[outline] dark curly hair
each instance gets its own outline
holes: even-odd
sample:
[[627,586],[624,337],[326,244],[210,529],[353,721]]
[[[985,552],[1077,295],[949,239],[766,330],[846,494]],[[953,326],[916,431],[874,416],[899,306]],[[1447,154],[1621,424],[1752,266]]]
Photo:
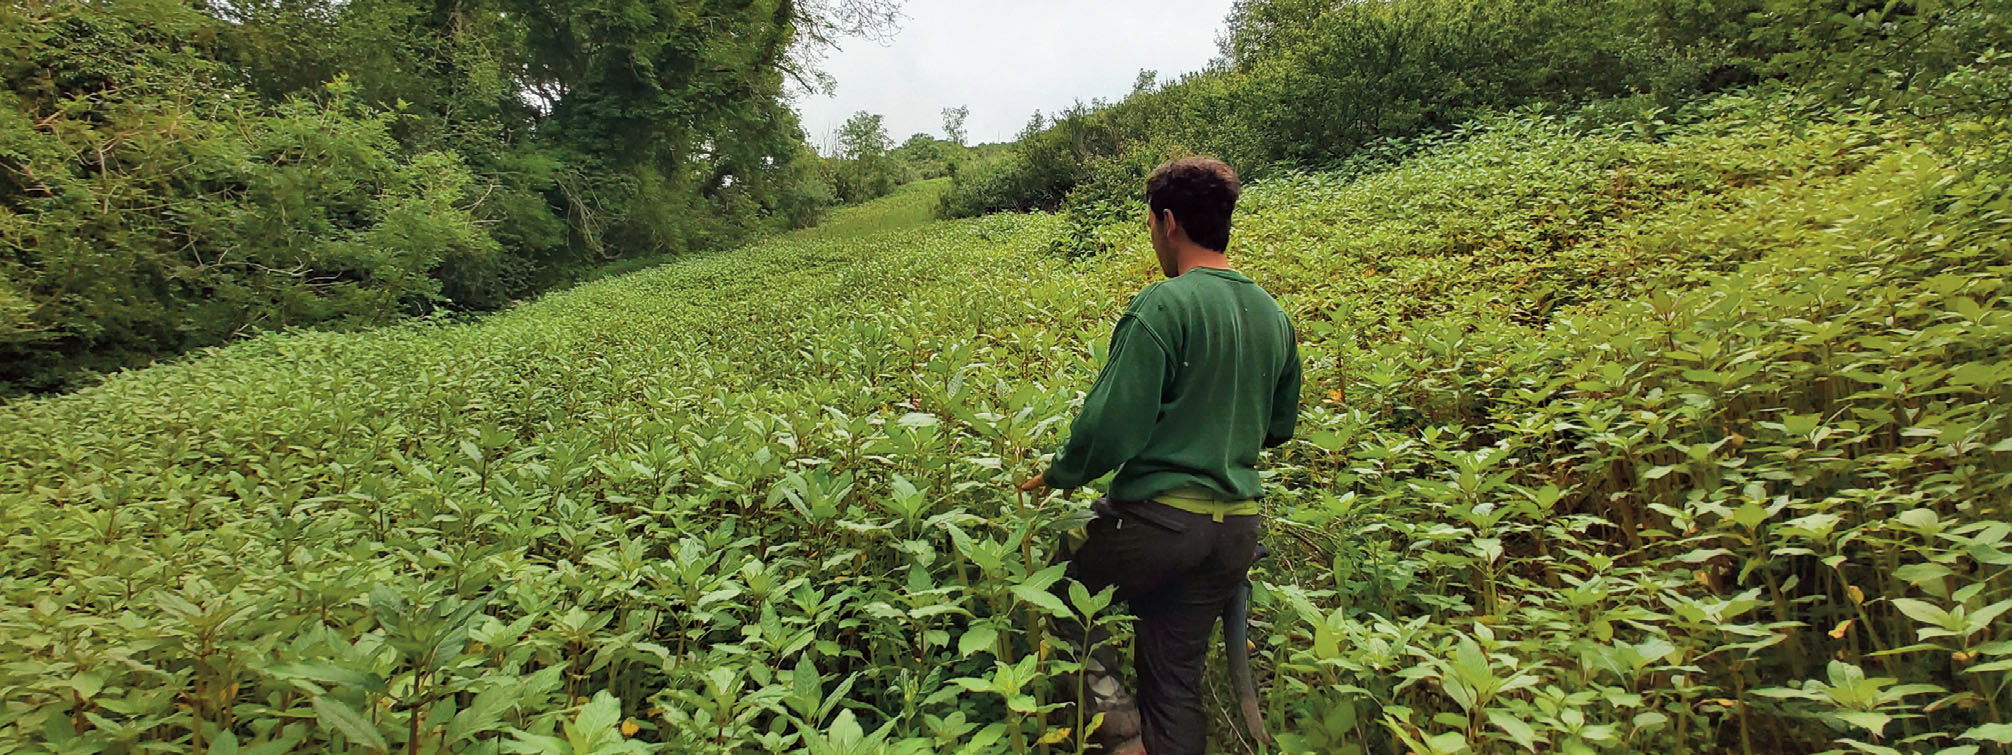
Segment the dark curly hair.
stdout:
[[1169,209],[1192,241],[1214,251],[1226,251],[1231,230],[1231,216],[1242,187],[1235,171],[1225,163],[1211,158],[1187,157],[1168,161],[1155,170],[1147,180],[1147,204],[1156,217]]

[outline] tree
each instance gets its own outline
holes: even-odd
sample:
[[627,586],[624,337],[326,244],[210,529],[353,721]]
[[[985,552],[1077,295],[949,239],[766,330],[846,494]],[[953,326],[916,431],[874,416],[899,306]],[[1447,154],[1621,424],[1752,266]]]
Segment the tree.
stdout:
[[963,150],[960,146],[924,133],[916,133],[890,153],[901,182],[932,179],[951,175],[951,165]]
[[1136,95],[1151,92],[1155,86],[1158,78],[1158,71],[1151,69],[1141,69],[1136,76],[1132,92]]
[[844,123],[839,133],[839,157],[849,160],[869,159],[882,156],[893,146],[884,125],[884,117],[878,114],[872,114],[859,110]]
[[838,156],[840,163],[834,181],[838,196],[846,202],[858,202],[884,195],[892,190],[897,181],[895,167],[888,154],[892,144],[885,128],[883,116],[859,110],[840,127],[838,138]]
[[967,133],[965,126],[970,111],[968,106],[960,106],[951,108],[945,108],[941,111],[943,120],[944,131],[947,139],[961,146],[966,143]]

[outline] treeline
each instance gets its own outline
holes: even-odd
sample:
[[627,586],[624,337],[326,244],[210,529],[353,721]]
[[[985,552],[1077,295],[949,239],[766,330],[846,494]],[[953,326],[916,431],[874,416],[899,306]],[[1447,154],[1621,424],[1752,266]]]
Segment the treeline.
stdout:
[[915,133],[898,146],[893,144],[885,128],[883,116],[862,111],[856,112],[841,126],[831,147],[833,154],[824,159],[824,169],[834,196],[841,202],[856,203],[887,195],[894,187],[915,181],[941,178],[954,175],[958,168],[973,152],[963,145],[966,138],[965,122],[969,112],[968,107],[961,106],[943,110],[943,130],[950,139],[940,139],[924,133]]
[[892,0],[717,0],[671,3],[646,0],[120,0],[116,2],[29,2],[0,6],[0,336],[0,393],[61,388],[91,371],[132,365],[264,329],[301,325],[369,325],[430,311],[494,309],[612,259],[726,245],[765,231],[808,224],[839,197],[832,182],[843,161],[827,162],[812,151],[784,98],[790,83],[820,84],[800,55],[846,35],[877,32],[893,22]]
[[1293,169],[1324,169],[1402,155],[1407,139],[1446,130],[1487,112],[1542,103],[1575,107],[1592,120],[1653,120],[1654,113],[1702,93],[1774,81],[1821,90],[1837,100],[1871,106],[1914,100],[1951,84],[1947,77],[1969,66],[2003,65],[1996,51],[2012,49],[2011,0],[1367,0],[1237,0],[1220,41],[1220,58],[1207,70],[1162,83],[1145,73],[1133,94],[1114,104],[1081,105],[1046,121],[1038,113],[1010,152],[961,174],[939,209],[944,216],[968,216],[1003,210],[1064,209],[1069,223],[1063,251],[1080,255],[1106,247],[1096,235],[1100,225],[1135,213],[1142,176],[1169,155],[1196,152],[1222,157],[1253,179]]

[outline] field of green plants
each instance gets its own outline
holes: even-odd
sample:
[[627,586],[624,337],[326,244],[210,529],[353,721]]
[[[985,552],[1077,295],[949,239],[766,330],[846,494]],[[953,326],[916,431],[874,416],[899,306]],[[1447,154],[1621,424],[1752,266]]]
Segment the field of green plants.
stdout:
[[[1042,623],[1111,613],[1099,595],[1053,596],[1055,553],[1087,514],[1088,491],[1035,499],[1011,491],[1058,444],[1126,298],[1156,275],[1139,221],[1094,230],[1115,251],[1072,261],[1049,252],[1063,223],[1040,213],[935,222],[936,180],[755,246],[595,282],[474,322],[421,322],[368,332],[271,334],[74,393],[0,405],[0,750],[38,752],[1074,752],[1092,724],[1064,705],[1073,650],[1045,638]],[[2008,752],[2012,720],[2012,173],[2006,120],[1925,121],[1853,115],[1738,94],[1613,127],[1530,113],[1484,119],[1383,167],[1277,177],[1247,190],[1231,258],[1295,316],[1308,366],[1300,437],[1269,456],[1269,557],[1254,571],[1256,664],[1274,751],[1322,753],[1699,752]],[[1220,752],[1263,749],[1231,720],[1225,688],[1212,727]]]

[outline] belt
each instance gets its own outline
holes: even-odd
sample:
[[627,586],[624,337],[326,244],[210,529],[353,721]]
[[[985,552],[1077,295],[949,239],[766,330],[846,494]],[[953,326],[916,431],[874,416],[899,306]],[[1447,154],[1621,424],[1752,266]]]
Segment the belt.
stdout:
[[1154,501],[1178,510],[1208,516],[1218,523],[1224,521],[1225,516],[1256,515],[1261,512],[1257,499],[1226,501],[1211,497],[1211,491],[1195,488],[1182,488],[1161,493],[1153,497]]

